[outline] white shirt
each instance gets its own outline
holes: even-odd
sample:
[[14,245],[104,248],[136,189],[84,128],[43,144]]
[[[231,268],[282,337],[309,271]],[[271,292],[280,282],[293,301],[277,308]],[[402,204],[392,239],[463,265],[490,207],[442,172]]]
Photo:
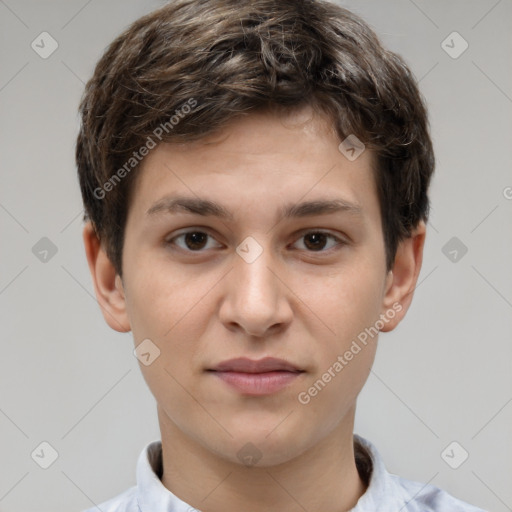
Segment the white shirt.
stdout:
[[[432,485],[420,483],[402,478],[387,471],[380,455],[374,445],[359,435],[354,434],[354,443],[357,467],[362,479],[369,483],[366,492],[361,496],[356,505],[350,512],[487,512],[458,499]],[[159,476],[162,472],[162,458],[161,441],[153,441],[144,448],[139,457],[136,469],[137,484],[115,497],[99,505],[102,512],[197,512],[197,510],[183,501],[167,489],[162,483]],[[83,512],[97,512],[98,508],[94,507]]]

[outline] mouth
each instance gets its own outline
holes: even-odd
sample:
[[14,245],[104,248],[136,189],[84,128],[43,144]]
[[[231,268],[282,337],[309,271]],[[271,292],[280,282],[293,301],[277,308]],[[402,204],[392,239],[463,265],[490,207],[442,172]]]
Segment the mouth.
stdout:
[[230,387],[235,389],[242,394],[256,396],[266,395],[274,393],[283,389],[305,372],[297,366],[284,360],[268,357],[260,360],[253,360],[246,358],[238,358],[222,362],[213,368],[207,370]]

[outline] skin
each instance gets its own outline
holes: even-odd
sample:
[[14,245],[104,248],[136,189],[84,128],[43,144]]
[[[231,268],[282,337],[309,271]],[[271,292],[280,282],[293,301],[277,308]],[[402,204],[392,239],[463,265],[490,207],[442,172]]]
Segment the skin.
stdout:
[[[372,168],[374,156],[368,149],[352,162],[338,150],[339,140],[324,117],[306,108],[285,117],[267,113],[254,113],[226,124],[222,131],[198,142],[178,145],[163,144],[152,150],[141,164],[125,230],[122,279],[118,276],[89,223],[84,228],[85,248],[99,304],[108,324],[118,332],[132,331],[135,345],[148,338],[162,351],[152,364],[140,368],[156,400],[163,447],[163,484],[184,501],[204,512],[232,512],[242,510],[291,512],[307,510],[345,511],[354,507],[366,488],[354,464],[353,431],[356,400],[369,374],[375,356],[377,335],[305,406],[298,401],[299,393],[307,390],[345,353],[359,334],[398,304],[402,307],[380,330],[391,331],[402,320],[411,302],[422,261],[425,231],[423,223],[399,246],[393,268],[387,273],[379,204]],[[268,356],[286,359],[305,371],[285,388],[268,396],[245,396],[205,370],[222,361],[242,355],[256,360]],[[214,200],[233,213],[233,221],[189,213],[147,212],[164,197],[177,194]],[[339,197],[361,208],[359,213],[346,211],[301,218],[280,219],[277,212],[284,204]],[[236,247],[248,236],[253,237],[263,251],[251,264],[237,254]],[[236,453],[250,441],[262,456],[254,466],[245,465]],[[186,229],[211,235],[196,245],[180,236]],[[310,234],[319,230],[338,237],[339,241],[328,237],[315,246]]]

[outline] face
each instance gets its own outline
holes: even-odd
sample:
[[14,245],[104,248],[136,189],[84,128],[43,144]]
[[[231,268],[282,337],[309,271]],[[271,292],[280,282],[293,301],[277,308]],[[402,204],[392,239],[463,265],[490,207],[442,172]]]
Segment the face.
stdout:
[[[194,144],[161,144],[146,157],[139,172],[127,220],[123,253],[123,278],[115,281],[120,296],[116,319],[132,331],[136,345],[151,339],[151,360],[159,350],[160,354],[150,365],[140,364],[143,375],[158,403],[159,414],[187,437],[211,452],[236,462],[239,449],[250,441],[264,454],[267,465],[284,462],[317,444],[342,424],[352,425],[356,398],[369,374],[376,350],[376,330],[390,330],[400,319],[402,306],[396,304],[392,272],[386,272],[385,251],[377,191],[372,171],[373,155],[368,149],[352,162],[338,148],[339,142],[325,120],[308,109],[284,118],[260,112],[232,122],[219,134]],[[257,361],[268,357],[282,359],[301,371],[253,374],[213,371],[220,363],[238,357]]]

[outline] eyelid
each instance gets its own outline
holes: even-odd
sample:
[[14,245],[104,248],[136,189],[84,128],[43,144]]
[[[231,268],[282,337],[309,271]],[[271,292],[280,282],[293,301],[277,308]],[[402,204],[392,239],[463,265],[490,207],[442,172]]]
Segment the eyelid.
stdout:
[[339,232],[323,228],[305,228],[299,231],[294,234],[294,237],[300,237],[310,233],[318,233],[335,238],[340,242],[349,243],[350,239],[348,236]]

